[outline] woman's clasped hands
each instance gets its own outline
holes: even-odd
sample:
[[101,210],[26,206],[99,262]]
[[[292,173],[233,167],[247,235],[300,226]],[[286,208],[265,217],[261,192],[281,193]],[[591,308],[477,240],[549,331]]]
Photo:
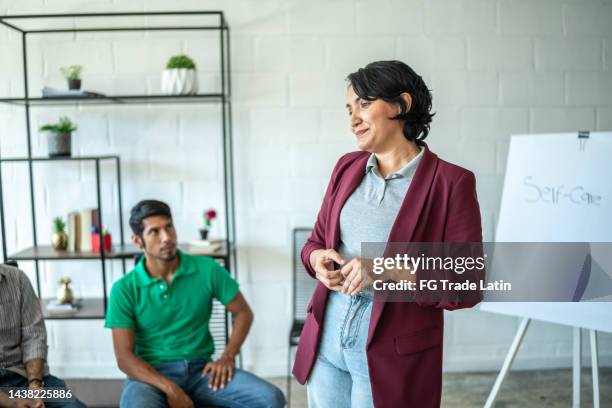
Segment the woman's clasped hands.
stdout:
[[[350,296],[354,296],[370,285],[372,281],[368,272],[371,270],[371,266],[366,259],[356,257],[347,262],[343,259],[337,251],[333,249],[314,250],[310,258],[314,258],[314,263],[313,268],[316,274],[316,278],[325,285],[328,289],[341,292]],[[337,263],[339,269],[335,268]]]

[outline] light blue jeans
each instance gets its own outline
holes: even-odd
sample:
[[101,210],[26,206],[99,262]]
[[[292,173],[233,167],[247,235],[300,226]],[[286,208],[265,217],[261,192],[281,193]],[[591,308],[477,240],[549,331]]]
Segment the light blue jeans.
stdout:
[[[196,407],[213,405],[221,407],[236,408],[281,408],[285,406],[285,399],[283,393],[277,387],[250,373],[239,369],[235,370],[233,379],[222,389],[214,391],[208,387],[209,375],[202,376],[202,371],[206,362],[202,360],[187,360],[161,364],[154,367],[159,373],[178,384],[192,399]],[[165,394],[157,388],[135,380],[127,379],[120,400],[120,408],[167,408],[168,406]]]
[[308,381],[307,388],[309,408],[369,408],[374,406],[372,398],[371,386],[366,355],[366,348],[372,305],[371,298],[361,294],[353,297],[337,292],[331,292],[327,304],[321,341],[316,362]]

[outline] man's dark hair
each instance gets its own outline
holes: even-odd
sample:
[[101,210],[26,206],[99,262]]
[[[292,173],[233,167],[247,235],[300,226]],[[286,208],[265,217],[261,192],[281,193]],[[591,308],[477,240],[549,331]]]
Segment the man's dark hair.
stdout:
[[148,217],[161,215],[172,219],[170,207],[166,203],[156,200],[142,200],[135,205],[131,210],[129,223],[132,230],[135,235],[142,237],[142,235],[144,228],[142,221]]
[[[403,127],[403,134],[409,140],[417,143],[426,138],[429,132],[431,120],[434,114],[430,113],[432,106],[432,95],[423,80],[413,69],[403,62],[391,60],[393,61],[379,61],[373,62],[353,73],[349,74],[347,78],[355,93],[362,99],[371,101],[379,98],[387,102],[399,105],[401,109],[400,114],[390,119],[406,121]],[[405,92],[409,93],[412,98],[412,105],[409,112],[407,105],[400,95]]]

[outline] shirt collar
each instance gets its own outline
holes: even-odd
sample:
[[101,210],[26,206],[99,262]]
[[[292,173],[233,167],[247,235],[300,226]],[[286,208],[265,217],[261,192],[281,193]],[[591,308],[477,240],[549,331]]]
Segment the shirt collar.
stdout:
[[[399,177],[408,177],[412,175],[416,170],[418,164],[424,153],[425,149],[420,147],[420,152],[408,163],[398,171],[387,175],[386,179],[388,179],[395,175]],[[368,159],[366,166],[366,174],[372,171],[378,176],[382,178],[382,176],[379,171],[376,157],[373,152]]]
[[[139,287],[144,287],[159,282],[162,278],[154,278],[150,276],[145,267],[145,256],[142,256],[140,260],[134,269],[135,273],[136,285]],[[180,276],[192,274],[196,272],[196,270],[190,261],[189,257],[185,256],[183,252],[177,249],[177,254],[179,258],[179,266],[173,277],[173,280]]]

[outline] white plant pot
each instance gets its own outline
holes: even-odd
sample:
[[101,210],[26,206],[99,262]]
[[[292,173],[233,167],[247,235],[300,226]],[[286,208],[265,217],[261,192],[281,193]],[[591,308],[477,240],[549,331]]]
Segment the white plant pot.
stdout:
[[196,71],[192,69],[180,68],[173,69],[167,69],[163,71],[161,87],[163,94],[172,95],[192,95],[198,93],[198,84]]

